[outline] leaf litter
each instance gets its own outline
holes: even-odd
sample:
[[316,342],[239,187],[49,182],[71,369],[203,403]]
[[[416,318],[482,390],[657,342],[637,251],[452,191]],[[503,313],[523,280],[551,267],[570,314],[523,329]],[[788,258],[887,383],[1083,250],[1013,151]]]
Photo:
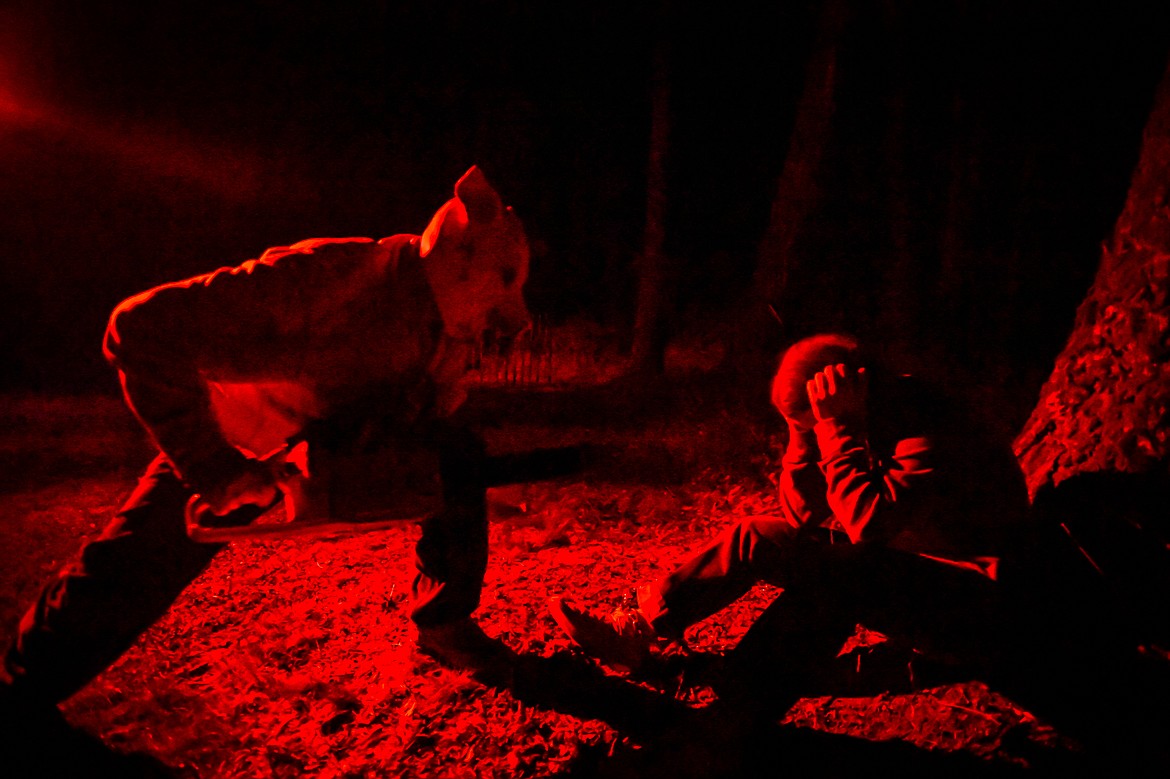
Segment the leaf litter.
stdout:
[[[507,687],[487,685],[414,652],[407,606],[418,527],[407,522],[386,532],[335,539],[295,539],[231,544],[121,659],[63,707],[68,718],[122,752],[150,752],[184,777],[530,777],[584,775],[597,760],[641,749],[638,738],[600,719],[528,702]],[[774,482],[776,441],[757,430],[719,431],[726,416],[656,431],[667,447],[679,449],[690,476],[676,484],[569,479],[493,490],[489,565],[478,619],[485,630],[522,655],[551,660],[576,654],[544,610],[547,597],[560,593],[581,604],[613,608],[636,585],[660,575],[718,529],[739,517],[777,512]],[[875,741],[901,741],[927,750],[966,753],[996,764],[1027,764],[1011,745],[1025,742],[1048,749],[1069,750],[1076,746],[1005,697],[976,681],[939,687],[873,694],[803,698],[784,716],[783,725]],[[762,584],[732,606],[689,629],[686,639],[696,652],[717,654],[729,650],[780,591]],[[124,474],[106,475],[107,487],[71,491],[64,481],[57,501],[40,510],[89,522],[113,492],[125,489]],[[608,671],[598,672],[702,710],[716,698],[712,690],[681,677],[663,689]],[[861,627],[842,658],[860,671],[885,638]]]

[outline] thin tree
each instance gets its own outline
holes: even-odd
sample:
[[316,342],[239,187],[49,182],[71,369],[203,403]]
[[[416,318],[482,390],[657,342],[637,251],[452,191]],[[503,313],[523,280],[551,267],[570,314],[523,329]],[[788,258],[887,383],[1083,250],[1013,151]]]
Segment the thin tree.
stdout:
[[668,35],[665,28],[669,18],[669,3],[664,0],[659,5],[659,31],[653,48],[650,85],[650,134],[647,161],[646,184],[646,206],[642,252],[640,257],[635,320],[631,350],[632,369],[639,372],[663,372],[668,335],[665,318],[668,294],[668,259],[665,254],[667,195],[666,166],[671,133]]
[[759,249],[753,287],[757,302],[752,305],[749,316],[758,319],[764,316],[781,317],[791,269],[795,261],[793,248],[800,231],[822,200],[816,178],[824,156],[835,108],[838,50],[847,15],[846,3],[841,0],[832,0],[823,7],[818,24],[818,32],[809,61],[784,164],[778,180],[770,211],[769,223]]

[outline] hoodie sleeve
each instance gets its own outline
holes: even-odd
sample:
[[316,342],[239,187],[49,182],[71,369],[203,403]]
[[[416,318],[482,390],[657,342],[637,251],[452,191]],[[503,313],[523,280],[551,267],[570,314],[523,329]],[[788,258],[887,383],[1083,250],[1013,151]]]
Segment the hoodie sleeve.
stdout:
[[813,431],[793,434],[781,462],[782,467],[779,478],[779,498],[786,521],[795,527],[818,526],[831,517],[832,512],[826,499],[827,486],[825,477],[818,463],[818,445]]
[[[230,482],[242,472],[247,458],[224,438],[212,411],[206,375],[246,380],[270,376],[295,365],[298,351],[307,348],[312,329],[313,303],[329,288],[329,263],[312,261],[314,251],[330,248],[323,239],[270,250],[256,260],[183,281],[161,286],[124,301],[112,313],[102,347],[107,360],[117,369],[127,402],[161,451],[172,461],[182,478],[193,486],[205,488]],[[370,243],[368,239],[346,239],[352,251],[352,242]]]
[[827,486],[827,502],[834,516],[853,543],[888,541],[904,527],[929,490],[935,467],[935,447],[927,436],[909,437],[898,440],[889,457],[875,457],[862,429],[843,420],[828,418],[817,423],[815,430],[822,458],[821,463]]

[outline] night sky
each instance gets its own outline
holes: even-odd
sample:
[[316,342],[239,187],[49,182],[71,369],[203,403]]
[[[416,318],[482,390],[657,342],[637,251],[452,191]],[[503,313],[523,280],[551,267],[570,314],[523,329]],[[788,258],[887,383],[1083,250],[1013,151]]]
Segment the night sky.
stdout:
[[922,338],[944,316],[941,336],[976,371],[1005,350],[1016,383],[1031,390],[1052,364],[1120,208],[1168,45],[1166,14],[1124,4],[1010,3],[757,3],[503,2],[308,2],[50,3],[19,0],[0,7],[0,227],[3,383],[10,388],[113,391],[115,378],[100,360],[100,335],[112,306],[144,288],[252,258],[265,248],[311,237],[419,232],[466,167],[478,163],[525,222],[535,250],[530,305],[553,320],[579,316],[624,328],[632,318],[634,263],[642,244],[653,55],[663,52],[670,109],[666,247],[674,273],[672,327],[711,327],[744,296],[765,230],[814,42],[828,7],[842,14],[832,124],[817,182],[817,208],[796,242],[788,315],[800,322],[772,340],[831,325]]

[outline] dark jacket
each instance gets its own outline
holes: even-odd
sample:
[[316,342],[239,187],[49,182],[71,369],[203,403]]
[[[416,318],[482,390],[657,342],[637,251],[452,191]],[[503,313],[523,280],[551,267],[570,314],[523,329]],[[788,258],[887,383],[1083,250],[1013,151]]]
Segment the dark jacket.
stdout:
[[263,456],[314,421],[372,398],[407,419],[428,413],[434,395],[427,369],[437,349],[442,328],[438,310],[419,263],[416,236],[398,235],[375,242],[368,238],[313,239],[265,251],[258,259],[146,291],[123,302],[114,312],[105,335],[104,353],[119,372],[127,401],[159,447],[189,484],[201,486],[226,483],[238,475],[247,456]]
[[781,463],[780,498],[787,521],[798,526],[823,526],[844,532],[852,543],[874,543],[977,569],[995,579],[997,563],[1026,519],[1028,505],[1023,476],[1008,445],[992,440],[965,416],[920,384],[905,377],[895,383],[895,389],[876,401],[871,396],[869,422],[830,418],[818,422],[811,434],[791,440]]

